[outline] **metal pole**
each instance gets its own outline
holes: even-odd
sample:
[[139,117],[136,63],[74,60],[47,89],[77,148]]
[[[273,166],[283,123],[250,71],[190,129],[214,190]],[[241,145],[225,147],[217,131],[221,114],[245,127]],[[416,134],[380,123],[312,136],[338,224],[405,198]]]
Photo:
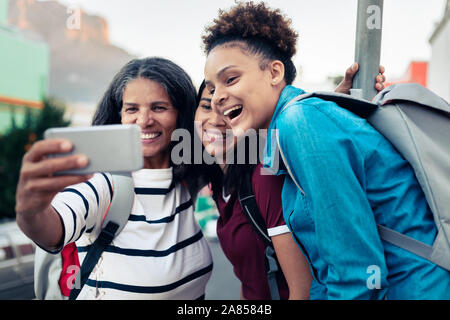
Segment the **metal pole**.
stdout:
[[382,26],[383,0],[358,0],[358,6],[355,49],[355,61],[359,64],[359,69],[353,80],[353,88],[351,91],[351,95],[367,100],[371,100],[377,93],[375,86],[375,79],[379,72],[381,44]]

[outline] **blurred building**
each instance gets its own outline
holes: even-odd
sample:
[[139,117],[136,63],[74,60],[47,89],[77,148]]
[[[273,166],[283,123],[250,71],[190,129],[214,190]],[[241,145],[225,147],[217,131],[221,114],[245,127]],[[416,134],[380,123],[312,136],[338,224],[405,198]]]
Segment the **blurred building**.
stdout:
[[431,57],[429,62],[425,61],[412,61],[409,65],[406,71],[400,78],[386,82],[386,86],[396,83],[401,83],[412,82],[420,84],[428,88],[446,100],[450,102],[450,0],[447,0],[445,6],[442,18],[436,25],[429,39],[429,41],[431,48]]
[[450,0],[447,0],[442,19],[436,26],[429,40],[431,47],[431,58],[429,63],[428,78],[428,87],[433,91],[448,101],[450,101]]
[[97,104],[113,77],[124,64],[135,57],[124,50],[111,44],[109,40],[109,31],[107,22],[104,18],[86,13],[80,8],[75,5],[65,6],[56,1],[20,0],[9,0],[7,19],[9,23],[14,26],[22,32],[32,32],[40,35],[48,45],[50,53],[48,87],[48,95],[66,103],[66,116],[72,120],[72,126],[89,125]]
[[428,82],[428,72],[429,66],[428,68],[429,63],[426,61],[411,61],[406,71],[400,78],[390,81],[386,81],[385,86],[388,86],[392,84],[399,83],[417,83],[427,88]]
[[8,0],[0,0],[0,132],[4,132],[11,125],[11,115],[13,114],[16,122],[20,123],[23,119],[27,109],[40,109],[43,105],[42,100],[48,94],[50,49],[38,34],[30,31],[26,32],[22,31],[8,23]]

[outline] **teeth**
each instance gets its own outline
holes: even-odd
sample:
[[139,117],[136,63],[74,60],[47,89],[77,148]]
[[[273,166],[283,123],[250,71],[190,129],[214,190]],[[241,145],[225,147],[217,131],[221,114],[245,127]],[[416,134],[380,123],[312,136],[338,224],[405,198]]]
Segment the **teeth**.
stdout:
[[141,134],[141,138],[144,139],[151,139],[155,138],[161,134],[159,133],[150,133],[146,134]]
[[227,110],[224,112],[224,116],[228,116],[232,111],[237,110],[242,108],[242,105],[238,105],[240,106],[236,106]]
[[210,137],[219,138],[223,138],[224,136],[223,134],[211,132],[209,131],[205,132],[206,135]]

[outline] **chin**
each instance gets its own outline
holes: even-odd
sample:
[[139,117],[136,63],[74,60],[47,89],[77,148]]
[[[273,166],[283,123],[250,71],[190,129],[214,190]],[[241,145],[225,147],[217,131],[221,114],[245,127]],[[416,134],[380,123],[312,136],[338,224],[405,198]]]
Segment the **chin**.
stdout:
[[217,150],[217,146],[212,145],[214,144],[210,144],[205,147],[206,152],[207,152],[210,156],[215,157],[220,154],[220,150],[218,153]]
[[144,148],[143,152],[143,156],[146,158],[149,158],[154,157],[160,154],[161,152],[162,154],[162,150],[158,149],[156,150],[145,150]]
[[254,129],[249,125],[243,124],[239,124],[232,128],[232,129],[234,137],[238,139],[242,136],[246,134],[249,131],[247,130]]

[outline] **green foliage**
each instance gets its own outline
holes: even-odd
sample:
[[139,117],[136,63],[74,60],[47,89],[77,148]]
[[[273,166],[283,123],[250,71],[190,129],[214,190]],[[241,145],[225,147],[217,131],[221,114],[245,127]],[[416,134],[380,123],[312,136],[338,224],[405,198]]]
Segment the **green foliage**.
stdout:
[[61,103],[54,100],[45,100],[43,109],[36,113],[32,113],[29,109],[22,125],[19,125],[15,122],[13,113],[11,116],[11,126],[6,133],[0,136],[0,220],[3,218],[10,219],[15,217],[15,195],[22,159],[24,155],[34,142],[43,138],[43,134],[46,129],[53,127],[64,127],[70,125],[70,121],[64,120],[64,107]]

